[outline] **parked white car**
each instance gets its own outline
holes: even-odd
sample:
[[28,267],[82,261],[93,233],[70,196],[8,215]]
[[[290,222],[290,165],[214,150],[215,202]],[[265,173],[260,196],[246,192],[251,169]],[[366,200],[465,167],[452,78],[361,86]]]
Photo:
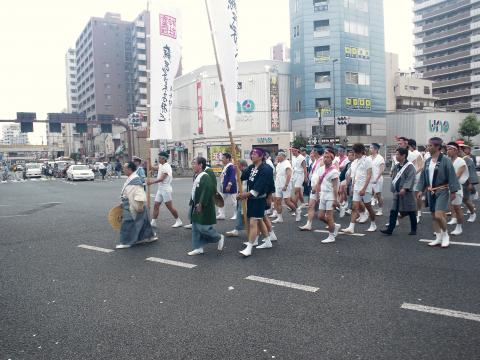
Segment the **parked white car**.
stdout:
[[25,171],[25,177],[28,178],[36,177],[40,177],[42,176],[42,172],[41,165],[36,163],[27,163],[25,166],[26,170]]
[[94,174],[92,170],[86,165],[71,165],[68,169],[66,175],[67,173],[67,180],[88,180],[93,181],[94,179]]

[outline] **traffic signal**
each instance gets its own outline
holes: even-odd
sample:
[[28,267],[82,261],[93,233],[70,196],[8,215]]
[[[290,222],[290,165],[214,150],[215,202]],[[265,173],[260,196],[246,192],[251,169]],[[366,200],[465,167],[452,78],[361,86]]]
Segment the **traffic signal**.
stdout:
[[85,123],[76,123],[75,125],[75,129],[77,133],[81,133],[82,134],[87,132],[87,124]]
[[112,124],[101,124],[101,133],[112,133]]
[[347,116],[338,116],[337,119],[337,124],[340,125],[347,125],[350,118]]
[[24,133],[33,132],[33,123],[36,119],[36,113],[26,112],[17,112],[17,122],[21,122],[20,123],[21,132]]
[[61,123],[55,123],[51,122],[53,123],[49,123],[49,132],[54,133],[61,133]]

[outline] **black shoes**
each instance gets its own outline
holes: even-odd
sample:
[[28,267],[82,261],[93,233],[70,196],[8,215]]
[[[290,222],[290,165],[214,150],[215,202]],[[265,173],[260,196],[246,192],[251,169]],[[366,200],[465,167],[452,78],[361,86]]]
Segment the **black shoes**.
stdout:
[[386,235],[391,236],[393,232],[388,230],[389,229],[384,229],[386,230],[380,230],[380,232]]
[[408,235],[413,236],[417,235],[416,231],[410,231],[408,234]]

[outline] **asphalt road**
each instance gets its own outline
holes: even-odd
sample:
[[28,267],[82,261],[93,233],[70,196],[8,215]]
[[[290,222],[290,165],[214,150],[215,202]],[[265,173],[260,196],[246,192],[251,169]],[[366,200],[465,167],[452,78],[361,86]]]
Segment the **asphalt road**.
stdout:
[[[299,232],[292,216],[285,216],[287,222],[274,227],[279,239],[272,250],[256,250],[251,258],[243,259],[238,253],[245,238],[227,239],[225,250],[220,255],[212,245],[204,256],[190,257],[186,254],[191,248],[190,229],[171,229],[173,221],[167,209],[161,208],[159,242],[109,253],[78,247],[83,244],[112,250],[119,236],[107,223],[106,214],[117,202],[123,180],[68,183],[56,180],[0,184],[0,359],[314,359],[480,359],[480,246],[453,244],[449,249],[431,248],[418,239],[432,239],[430,215],[424,214],[417,237],[408,236],[408,221],[403,221],[395,236],[385,237],[378,232],[362,236],[339,236],[335,244],[320,244],[326,234]],[[191,179],[174,180],[174,199],[182,218],[186,218]],[[465,226],[465,235],[451,240],[468,244],[480,244],[478,222]],[[145,260],[150,257],[196,265],[192,268]],[[233,221],[226,220],[217,225],[222,232],[233,228]],[[270,283],[248,280],[249,276],[263,277]],[[366,234],[367,224],[357,226],[357,233]],[[309,287],[284,284],[271,284],[272,279]],[[317,230],[324,226],[315,221]],[[386,223],[385,216],[376,223]]]

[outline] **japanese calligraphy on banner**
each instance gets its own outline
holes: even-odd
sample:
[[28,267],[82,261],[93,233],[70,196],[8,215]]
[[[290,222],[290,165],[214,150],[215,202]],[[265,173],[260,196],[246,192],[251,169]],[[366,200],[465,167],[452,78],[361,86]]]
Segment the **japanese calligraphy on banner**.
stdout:
[[[238,21],[236,0],[207,0],[212,23],[214,39],[216,45],[219,65],[223,80],[230,123],[231,130],[235,130],[236,108],[237,100],[238,78]],[[220,105],[214,110],[214,115],[222,120],[226,121],[225,109],[220,91],[216,100]]]
[[151,1],[150,12],[150,140],[167,139],[172,139],[172,122],[173,82],[178,70],[181,58],[180,33],[181,25],[181,21],[178,10],[168,6],[165,1],[157,0]]
[[371,110],[372,106],[371,101],[371,99],[359,98],[352,98],[348,97],[350,98],[345,98],[345,105],[347,109],[362,110]]
[[271,131],[280,131],[279,107],[279,92],[278,79],[278,75],[272,74],[270,78],[270,89],[271,111]]
[[201,81],[197,81],[196,85],[197,93],[197,114],[198,126],[197,130],[199,135],[204,133],[203,126],[203,108],[202,87],[202,83]]

